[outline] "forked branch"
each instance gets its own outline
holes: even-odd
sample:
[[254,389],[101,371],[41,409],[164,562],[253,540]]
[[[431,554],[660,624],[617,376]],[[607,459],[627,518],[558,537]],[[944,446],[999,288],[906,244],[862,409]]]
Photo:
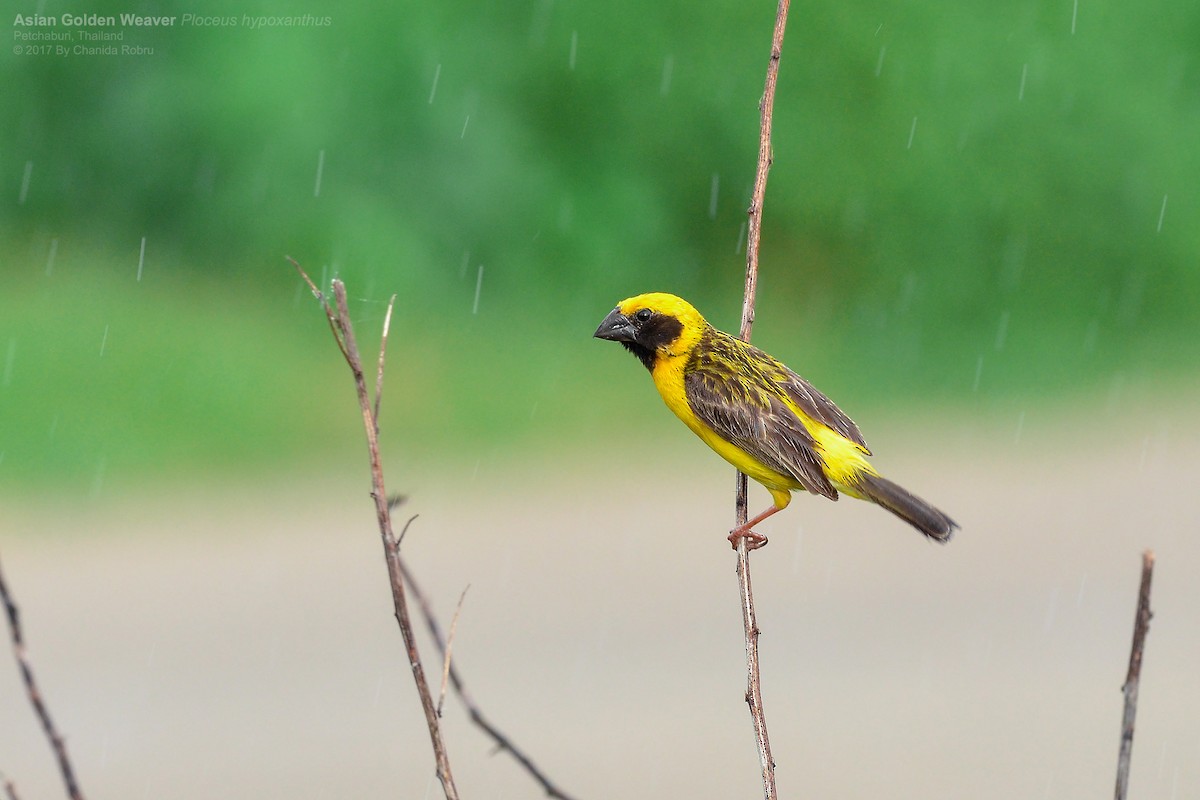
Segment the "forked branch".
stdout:
[[[372,494],[391,587],[395,613],[424,713],[434,753],[437,774],[447,800],[459,800],[438,716],[417,647],[406,599],[403,573],[399,553],[399,542],[393,531],[378,442],[377,404],[373,405],[369,398],[363,366],[358,350],[348,309],[345,287],[341,280],[333,279],[332,286],[336,309],[316,286],[298,263],[288,258],[321,303],[338,346],[352,372],[368,445],[372,483]],[[376,381],[377,401],[382,383],[388,326],[385,322],[377,368]],[[393,296],[386,319],[390,321]]]
[[384,547],[396,614],[417,685],[434,749],[439,775],[448,800],[457,797],[440,728],[441,698],[435,706],[417,650],[406,600],[406,592],[411,592],[443,659],[442,696],[448,682],[465,706],[471,721],[494,741],[497,751],[507,751],[533,778],[550,798],[574,800],[553,784],[525,753],[487,719],[468,692],[450,653],[451,643],[443,634],[429,602],[416,583],[411,572],[400,556],[399,547],[409,526],[416,517],[410,518],[397,537],[392,534],[391,511],[404,500],[399,496],[389,498],[385,491],[378,442],[380,409],[388,334],[395,296],[389,304],[384,321],[375,379],[374,404],[369,401],[362,362],[358,352],[346,303],[345,286],[337,279],[333,283],[336,311],[297,262],[288,258],[321,303],[334,337],[353,374],[371,457],[372,493]]

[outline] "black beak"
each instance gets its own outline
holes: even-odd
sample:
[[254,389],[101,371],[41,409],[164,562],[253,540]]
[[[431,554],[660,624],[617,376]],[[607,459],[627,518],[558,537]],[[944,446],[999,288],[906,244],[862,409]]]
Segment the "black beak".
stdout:
[[626,342],[634,341],[636,332],[630,319],[620,312],[618,308],[614,308],[604,319],[594,333],[594,337],[607,340]]

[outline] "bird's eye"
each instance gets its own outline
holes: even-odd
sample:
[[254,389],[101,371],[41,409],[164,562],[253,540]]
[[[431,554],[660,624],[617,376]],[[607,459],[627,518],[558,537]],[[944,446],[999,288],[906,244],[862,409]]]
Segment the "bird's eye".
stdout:
[[643,323],[649,320],[653,316],[653,312],[647,308],[643,308],[635,313],[634,317],[639,322]]

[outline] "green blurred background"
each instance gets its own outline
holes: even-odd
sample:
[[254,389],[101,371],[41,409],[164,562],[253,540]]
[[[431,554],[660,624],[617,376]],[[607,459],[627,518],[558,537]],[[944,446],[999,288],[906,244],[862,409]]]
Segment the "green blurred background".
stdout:
[[[154,48],[143,56],[0,55],[4,115],[0,127],[0,486],[90,493],[151,478],[291,469],[362,446],[351,386],[318,309],[283,256],[295,256],[317,279],[345,278],[365,349],[373,346],[388,296],[398,294],[385,408],[385,445],[416,465],[461,449],[533,452],[631,436],[665,422],[639,365],[590,333],[619,298],[661,289],[691,298],[717,326],[735,329],[741,301],[744,230],[774,3],[583,3],[570,0],[472,4],[452,2],[348,6],[326,2],[250,13],[329,15],[329,26],[300,28],[194,27],[125,30],[123,43]],[[1122,7],[1066,2],[794,4],[778,88],[755,339],[857,414],[909,413],[980,418],[1035,401],[1102,410],[1131,385],[1169,394],[1194,393],[1200,356],[1200,4]],[[234,3],[128,5],[97,1],[87,11],[244,16]],[[71,9],[50,2],[38,11],[54,16]]]

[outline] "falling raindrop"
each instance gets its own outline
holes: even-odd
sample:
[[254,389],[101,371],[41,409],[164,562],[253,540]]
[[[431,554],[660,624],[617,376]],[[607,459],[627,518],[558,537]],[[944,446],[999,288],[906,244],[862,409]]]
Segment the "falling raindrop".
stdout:
[[532,420],[534,419],[539,406],[539,402],[535,401],[532,405],[530,411],[530,419]]
[[977,360],[975,374],[972,389],[973,392],[977,392],[980,386],[982,371],[983,369],[984,359],[983,355],[980,355]]
[[137,281],[140,282],[142,278],[146,243],[146,238],[144,235],[141,239],[139,258],[137,272]]
[[560,203],[557,218],[557,225],[560,230],[566,230],[571,226],[573,218],[573,205],[569,197],[564,196]]
[[1116,313],[1117,319],[1124,324],[1131,324],[1136,321],[1141,309],[1146,276],[1144,270],[1136,269],[1126,274],[1123,289],[1118,299]]
[[22,205],[25,203],[30,183],[33,166],[32,160],[28,160],[25,165],[18,198],[18,205]]
[[6,387],[10,385],[15,359],[16,347],[17,343],[15,338],[11,338],[8,343],[4,368],[0,385]]
[[1005,291],[1013,291],[1019,287],[1028,247],[1028,236],[1023,230],[1012,234],[1006,239],[1000,276],[1000,286]]
[[477,314],[479,308],[480,296],[484,267],[481,263],[478,268],[477,277],[477,282],[475,292],[472,314]]
[[433,104],[438,85],[442,65],[439,63],[436,67],[428,100],[428,104]]
[[93,480],[92,489],[91,493],[93,497],[98,497],[103,488],[106,469],[106,458],[101,457],[98,462]]
[[1009,310],[1005,310],[1001,313],[995,340],[995,347],[996,351],[1002,351],[1005,344],[1010,316]]
[[325,157],[325,149],[320,149],[318,155],[313,197],[319,197],[321,187]]
[[1167,205],[1168,195],[1164,194],[1157,225],[1156,233],[1161,233]]
[[747,221],[743,220],[740,226],[735,246],[735,254],[742,253],[747,233]]
[[1110,382],[1107,403],[1109,413],[1118,411],[1123,401],[1124,385],[1124,375],[1120,372],[1116,372],[1113,376]]
[[460,135],[460,139],[465,138],[465,133],[470,119],[470,115],[467,115]]
[[1051,592],[1050,599],[1047,608],[1043,624],[1043,628],[1044,632],[1049,632],[1052,627],[1055,620],[1056,608],[1060,591],[1058,587],[1054,587]]
[[534,11],[530,27],[530,44],[537,46],[544,44],[546,37],[546,31],[549,26],[555,0],[542,0]]
[[911,126],[907,144],[907,149],[911,149],[915,135],[915,130],[916,132],[918,118],[914,115]]
[[109,329],[109,325],[106,324],[103,331],[102,340],[100,345],[99,356],[103,357],[105,353]]
[[58,238],[53,238],[50,243],[50,247],[46,265],[45,274],[48,278],[52,273],[52,271],[56,257],[58,246]]
[[880,77],[887,50],[886,45],[880,47],[880,49],[875,70],[875,77]]
[[712,175],[710,190],[710,199],[708,213],[710,219],[715,219],[717,214],[719,187],[719,173],[714,172]]
[[1089,323],[1085,331],[1083,346],[1083,352],[1088,355],[1094,351],[1095,346],[1098,335],[1099,324],[1097,319],[1093,319]]
[[572,30],[568,62],[570,71],[575,71],[577,50],[578,38],[577,30]]
[[381,672],[373,697],[373,705],[378,706],[382,691],[385,675]]
[[1022,72],[1021,77],[1018,95],[1018,102],[1023,101],[1026,83],[1028,68],[1028,63],[1025,63],[1022,68]]
[[903,315],[910,309],[915,292],[917,281],[917,273],[909,271],[905,276],[902,288],[897,302],[896,309],[897,315]]
[[667,55],[664,60],[660,84],[660,95],[665,96],[668,94],[670,88],[673,70],[673,56]]
[[1138,470],[1140,471],[1144,471],[1147,463],[1148,455],[1152,442],[1152,437],[1148,434],[1143,439],[1141,451],[1139,459]]
[[1074,35],[1076,31],[1076,27],[1078,8],[1078,0],[1073,0],[1073,9],[1071,23],[1071,34]]

